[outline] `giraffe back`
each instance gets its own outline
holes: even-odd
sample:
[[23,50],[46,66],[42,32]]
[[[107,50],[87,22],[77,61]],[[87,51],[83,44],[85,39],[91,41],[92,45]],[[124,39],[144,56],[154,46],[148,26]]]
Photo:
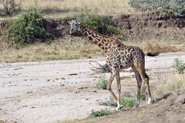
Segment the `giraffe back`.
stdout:
[[127,68],[133,66],[140,67],[138,66],[143,66],[145,61],[145,56],[143,52],[140,48],[132,46],[126,46],[122,44],[119,44],[115,47],[113,47],[109,50],[107,58],[107,64],[112,67],[114,68],[118,68],[122,69]]

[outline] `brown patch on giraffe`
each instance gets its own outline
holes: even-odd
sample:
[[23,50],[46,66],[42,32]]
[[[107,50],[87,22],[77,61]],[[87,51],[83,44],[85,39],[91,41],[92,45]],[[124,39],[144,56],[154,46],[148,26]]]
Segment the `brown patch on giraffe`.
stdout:
[[96,39],[94,42],[96,45],[98,43]]
[[[101,39],[101,43],[104,44],[105,44],[105,40]],[[100,42],[100,39],[99,40]]]
[[108,43],[105,43],[106,48],[108,45]]
[[133,51],[133,55],[136,55],[138,53],[134,52]]
[[93,39],[91,36],[87,37],[91,40]]

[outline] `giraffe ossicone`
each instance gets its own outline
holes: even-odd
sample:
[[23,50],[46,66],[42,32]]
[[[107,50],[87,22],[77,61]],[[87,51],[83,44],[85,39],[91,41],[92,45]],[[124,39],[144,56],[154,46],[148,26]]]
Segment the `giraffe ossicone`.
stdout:
[[[123,69],[131,67],[134,71],[138,87],[137,94],[136,107],[138,107],[140,103],[140,94],[142,82],[142,78],[144,80],[147,86],[148,94],[148,104],[151,104],[152,100],[150,90],[149,82],[149,78],[145,71],[145,55],[141,49],[137,47],[131,46],[127,46],[123,44],[117,39],[111,37],[105,36],[88,28],[88,27],[75,20],[73,20],[68,23],[71,25],[70,34],[77,30],[79,31],[92,41],[92,42],[98,46],[107,53],[106,63],[112,68],[111,76],[107,85],[107,88],[110,92],[114,99],[117,103],[117,107],[116,110],[120,110],[123,107],[120,102],[121,93],[120,74],[120,70]],[[115,77],[116,79],[118,91],[118,98],[112,90],[111,86],[114,79]]]

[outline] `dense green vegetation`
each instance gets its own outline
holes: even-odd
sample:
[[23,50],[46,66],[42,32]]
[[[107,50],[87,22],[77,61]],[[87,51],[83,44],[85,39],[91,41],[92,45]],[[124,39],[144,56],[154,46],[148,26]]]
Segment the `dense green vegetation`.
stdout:
[[105,90],[107,89],[107,85],[108,81],[105,76],[106,75],[102,76],[101,76],[99,80],[99,83],[97,83],[97,88]]
[[12,45],[20,45],[22,46],[27,44],[31,44],[37,41],[41,42],[45,42],[49,40],[47,39],[53,39],[54,37],[52,34],[48,33],[44,27],[43,19],[44,21],[44,19],[39,12],[35,9],[34,9],[30,11],[29,12],[24,14],[20,16],[18,20],[14,20],[10,21],[7,22],[8,26],[8,27],[4,32],[3,34],[8,43]]
[[93,16],[85,17],[81,17],[77,19],[80,20],[83,24],[87,26],[91,29],[102,34],[109,36],[122,36],[122,37],[124,36],[122,32],[118,26],[117,21],[115,20],[111,17],[106,17],[95,15],[91,15]]
[[92,110],[91,113],[90,117],[100,117],[113,114],[113,112],[106,109],[105,110],[101,109],[103,110],[97,111]]

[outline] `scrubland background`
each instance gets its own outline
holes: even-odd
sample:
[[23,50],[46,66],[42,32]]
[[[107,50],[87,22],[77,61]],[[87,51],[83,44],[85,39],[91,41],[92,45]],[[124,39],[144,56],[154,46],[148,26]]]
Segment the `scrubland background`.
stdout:
[[[18,19],[22,14],[28,12],[33,8],[37,8],[43,17],[47,19],[64,19],[67,17],[91,16],[94,15],[107,16],[111,16],[114,18],[120,18],[121,15],[127,15],[131,14],[135,16],[143,12],[134,8],[129,5],[130,0],[66,0],[16,0],[15,2],[19,4],[12,16],[7,16],[3,10],[2,3],[0,7],[1,14],[0,17],[2,22],[6,20]],[[50,44],[42,43],[36,43],[24,46],[25,47],[18,47],[14,48],[7,46],[4,40],[1,35],[0,50],[0,62],[15,62],[32,61],[55,60],[64,59],[89,58],[96,56],[100,56],[104,55],[104,53],[84,37],[78,37],[67,35],[56,38]],[[144,50],[145,53],[152,52],[165,52],[184,51],[185,38],[184,37],[184,28],[179,28],[174,26],[167,28],[159,28],[147,26],[138,26],[143,20],[140,21],[131,27],[134,30],[128,30],[126,26],[124,26],[129,24],[120,25],[118,24],[122,31],[125,37],[120,39],[124,44],[129,45],[137,46]],[[131,17],[129,23],[139,20],[138,17]],[[68,35],[69,26],[68,25],[65,30]],[[150,15],[147,15],[143,18],[151,18]],[[120,19],[119,23],[123,23]],[[119,36],[115,37],[119,39]]]
[[[108,122],[149,122],[180,122],[184,123],[185,95],[185,80],[184,76],[185,64],[184,62],[185,58],[185,15],[179,11],[173,11],[175,15],[171,14],[166,16],[159,6],[154,10],[146,9],[154,5],[145,6],[142,10],[143,3],[138,6],[134,7],[129,4],[130,1],[137,3],[137,0],[15,0],[16,5],[14,11],[8,16],[2,3],[7,0],[0,0],[0,72],[0,123],[15,122],[55,122],[59,123],[63,122],[67,123],[80,122],[97,123]],[[107,73],[107,67],[104,60],[106,55],[101,49],[86,38],[78,33],[69,36],[70,25],[66,22],[73,19],[79,19],[90,28],[101,26],[106,27],[110,27],[108,36],[118,38],[123,44],[127,45],[140,47],[146,54],[151,53],[159,53],[158,57],[150,57],[146,56],[146,71],[150,78],[150,85],[154,103],[146,106],[147,96],[146,87],[143,83],[141,95],[141,107],[137,108],[133,108],[135,104],[137,85],[133,71],[129,69],[121,71],[122,95],[122,100],[124,107],[120,113],[113,110],[116,105],[109,93],[106,89],[108,80],[110,73]],[[42,39],[37,39],[26,42],[25,37],[20,36],[20,40],[12,40],[11,36],[12,30],[8,32],[4,31],[16,22],[22,19],[15,27],[24,27],[25,22],[24,20],[33,8],[37,9],[36,16],[39,12],[39,19],[32,19],[31,23],[35,20],[43,19],[43,24],[41,29],[52,34],[49,41]],[[170,0],[173,7],[171,10],[176,7],[174,1],[176,0]],[[113,87],[116,93],[116,83],[113,83]],[[101,118],[93,118],[105,115],[109,115]],[[159,14],[158,10],[164,14],[164,15]],[[98,23],[94,23],[93,17]],[[94,29],[99,32],[98,28]],[[110,23],[106,22],[110,19]],[[105,107],[111,110],[104,109]],[[21,45],[19,41],[23,42]],[[89,116],[85,119],[82,118]]]

